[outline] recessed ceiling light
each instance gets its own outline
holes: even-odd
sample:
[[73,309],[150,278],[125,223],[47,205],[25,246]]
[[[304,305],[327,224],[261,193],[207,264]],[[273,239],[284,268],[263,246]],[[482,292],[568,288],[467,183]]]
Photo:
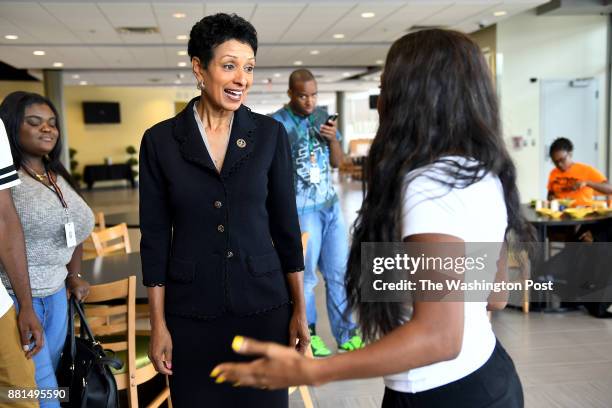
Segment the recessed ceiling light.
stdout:
[[80,77],[80,75],[76,74],[72,75],[72,78],[75,79],[79,79]]
[[492,14],[496,17],[499,17],[504,16],[508,13],[507,12],[502,10],[500,11],[496,11]]
[[176,76],[178,76],[178,78],[182,79],[186,76],[185,75],[184,73],[180,73]]
[[177,35],[176,38],[178,40],[187,40],[188,38],[188,36],[186,35]]
[[185,13],[178,12],[173,14],[173,17],[178,19],[187,17]]
[[295,60],[293,64],[297,66],[303,65],[303,62],[299,60],[296,61]]
[[342,76],[345,77],[350,77],[351,75],[351,73],[349,72],[346,72],[342,73]]
[[336,33],[338,34],[333,34],[333,38],[336,39],[341,39],[345,38],[345,35],[341,33]]
[[38,56],[44,56],[46,54],[45,51],[39,50],[35,50],[34,52],[33,50],[33,55]]
[[54,62],[53,65],[53,67],[55,67],[59,68],[64,66],[65,65],[61,62]]
[[83,86],[88,84],[88,82],[86,81],[81,81],[80,80],[79,85]]
[[174,84],[180,85],[182,83],[180,79],[178,79],[174,81]]
[[371,18],[375,17],[375,13],[373,12],[363,12],[365,13],[361,13],[361,17],[364,18]]
[[177,65],[177,66],[182,67],[186,67],[187,65],[187,63],[185,62],[179,62]]
[[181,56],[185,56],[187,55],[187,51],[185,50],[181,50],[177,52],[177,55]]
[[320,51],[318,50],[311,50],[310,53],[312,55],[316,55],[320,54]]
[[267,84],[271,82],[269,79],[263,79],[260,81],[264,84]]
[[378,60],[376,60],[376,64],[380,65],[384,63],[384,60],[380,59]]
[[274,73],[274,77],[278,78],[282,76],[281,75],[280,73]]
[[10,35],[5,35],[4,38],[8,40],[17,40],[19,37],[17,35],[9,34]]

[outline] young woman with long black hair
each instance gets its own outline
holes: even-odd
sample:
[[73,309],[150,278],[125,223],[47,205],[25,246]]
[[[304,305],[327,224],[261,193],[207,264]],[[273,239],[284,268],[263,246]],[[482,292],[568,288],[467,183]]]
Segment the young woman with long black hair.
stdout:
[[390,49],[382,76],[379,103],[380,125],[367,161],[368,191],[355,225],[346,283],[350,306],[357,314],[363,335],[371,343],[364,349],[322,360],[305,359],[291,349],[236,336],[233,346],[238,353],[263,356],[254,362],[243,364],[221,364],[211,374],[244,386],[274,388],[296,384],[318,384],[345,379],[384,376],[386,386],[383,407],[523,407],[521,384],[512,361],[495,337],[487,316],[487,310],[499,307],[499,302],[413,302],[411,317],[407,320],[403,303],[361,302],[361,242],[408,242],[431,243],[507,242],[510,237],[529,239],[530,229],[520,214],[515,168],[502,140],[497,100],[488,67],[478,46],[463,33],[435,29],[409,34],[397,40]]

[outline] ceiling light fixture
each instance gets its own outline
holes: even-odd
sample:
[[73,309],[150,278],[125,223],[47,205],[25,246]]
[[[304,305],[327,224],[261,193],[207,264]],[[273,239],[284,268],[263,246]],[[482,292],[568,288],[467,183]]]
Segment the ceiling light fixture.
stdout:
[[179,50],[181,51],[177,51],[177,55],[182,56],[186,56],[188,54],[186,50]]
[[61,62],[54,62],[53,65],[53,67],[59,68],[64,66],[65,65]]
[[497,11],[492,14],[496,17],[501,17],[506,15],[507,13],[506,11],[500,10],[502,11]]
[[299,66],[303,65],[303,62],[299,60],[296,61],[295,60],[293,64],[297,66]]
[[179,19],[187,17],[185,13],[178,12],[173,14],[173,17]]
[[349,72],[346,72],[342,73],[342,76],[345,77],[350,77],[351,75],[351,73]]
[[5,35],[4,38],[8,40],[17,40],[19,37],[18,36],[13,34],[8,34],[10,35]]
[[274,73],[274,77],[278,78],[282,76],[281,75],[280,73]]
[[80,75],[76,74],[72,75],[72,78],[75,79],[79,79],[80,77]]
[[186,35],[178,35],[177,34],[176,39],[179,40],[183,41],[188,39],[188,36]]
[[361,13],[361,17],[364,18],[371,18],[375,17],[375,13],[373,12],[363,12],[365,13]]
[[178,62],[177,66],[182,67],[186,67],[187,65],[187,63],[185,62]]
[[311,50],[310,53],[312,55],[316,55],[320,54],[320,51],[318,50]]
[[34,52],[33,50],[33,55],[38,56],[44,56],[46,54],[45,51],[39,50],[35,50]]
[[174,81],[174,84],[179,85],[182,83],[180,79],[178,79]]
[[80,80],[79,85],[83,86],[88,85],[88,82],[86,81],[81,81]]
[[380,59],[378,60],[376,60],[376,64],[378,65],[382,65],[384,62],[384,60]]
[[341,39],[345,38],[345,35],[341,33],[336,33],[338,34],[333,34],[333,38],[336,39]]

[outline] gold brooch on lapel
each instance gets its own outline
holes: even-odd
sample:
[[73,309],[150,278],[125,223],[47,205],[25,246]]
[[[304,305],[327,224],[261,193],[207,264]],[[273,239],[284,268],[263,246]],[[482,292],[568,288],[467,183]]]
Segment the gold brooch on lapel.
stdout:
[[236,141],[237,145],[239,148],[243,148],[246,147],[246,141],[243,139],[241,138]]

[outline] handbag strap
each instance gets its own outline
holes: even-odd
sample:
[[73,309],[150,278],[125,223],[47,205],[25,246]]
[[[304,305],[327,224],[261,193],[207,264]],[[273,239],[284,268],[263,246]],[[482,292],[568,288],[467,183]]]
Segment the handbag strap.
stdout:
[[69,336],[71,363],[73,366],[76,356],[76,344],[75,331],[74,324],[75,326],[74,317],[75,314],[74,309],[74,297],[71,297],[68,303],[69,312]]
[[74,307],[79,315],[81,323],[81,330],[85,329],[85,332],[89,338],[92,342],[96,343],[96,341],[92,331],[88,324],[84,313],[81,306],[74,297],[71,297],[72,302],[73,300]]

